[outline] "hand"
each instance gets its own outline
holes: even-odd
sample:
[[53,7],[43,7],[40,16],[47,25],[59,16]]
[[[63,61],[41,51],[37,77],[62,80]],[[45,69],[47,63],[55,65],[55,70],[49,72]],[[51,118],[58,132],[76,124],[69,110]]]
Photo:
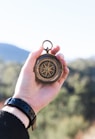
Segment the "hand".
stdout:
[[52,54],[56,55],[56,57],[60,60],[63,65],[64,69],[62,75],[59,80],[51,84],[46,84],[40,83],[35,80],[35,76],[34,71],[33,71],[36,60],[41,54],[43,50],[43,47],[42,47],[37,51],[34,52],[30,54],[25,63],[24,66],[23,66],[19,77],[17,83],[15,90],[14,96],[12,97],[19,98],[20,98],[27,102],[33,109],[35,112],[36,113],[37,113],[43,108],[51,102],[59,92],[61,87],[66,79],[68,75],[69,71],[69,70],[65,61],[62,54],[56,54],[60,49],[60,47],[58,46],[54,48],[51,51]]

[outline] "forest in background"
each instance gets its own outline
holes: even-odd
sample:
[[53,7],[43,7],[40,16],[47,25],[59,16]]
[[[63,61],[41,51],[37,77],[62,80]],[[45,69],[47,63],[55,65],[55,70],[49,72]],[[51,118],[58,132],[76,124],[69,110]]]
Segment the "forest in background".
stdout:
[[[32,133],[30,128],[30,131],[29,129],[30,137],[32,139],[74,139],[76,136],[80,131],[85,132],[95,121],[95,59],[78,59],[76,60],[68,63],[68,64],[70,71],[69,75],[62,87],[59,94],[53,102],[51,103],[44,109],[40,112],[39,113],[37,117],[37,129],[35,129]],[[0,60],[0,101],[12,95],[14,91],[15,85],[20,72],[21,68],[23,64],[20,64],[12,62],[6,62],[2,60]]]

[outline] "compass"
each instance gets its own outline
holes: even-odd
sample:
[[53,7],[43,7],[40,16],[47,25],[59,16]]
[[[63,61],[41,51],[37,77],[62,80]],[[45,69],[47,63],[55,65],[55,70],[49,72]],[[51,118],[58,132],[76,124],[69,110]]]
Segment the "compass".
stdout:
[[[62,73],[63,69],[63,67],[61,63],[54,55],[49,53],[50,50],[52,49],[53,45],[51,41],[47,40],[46,40],[42,43],[42,47],[43,45],[45,52],[46,50],[46,54],[43,54],[37,58],[34,68],[35,76],[37,81],[39,81],[43,83],[52,83],[58,80],[60,77]],[[48,42],[48,47],[47,45]]]

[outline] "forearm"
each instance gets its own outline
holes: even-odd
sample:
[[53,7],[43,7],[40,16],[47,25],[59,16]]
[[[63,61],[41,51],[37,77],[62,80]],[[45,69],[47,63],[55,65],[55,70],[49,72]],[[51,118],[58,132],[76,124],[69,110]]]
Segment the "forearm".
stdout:
[[[16,117],[18,116],[14,114],[16,113],[12,110],[11,111],[11,112],[7,112],[7,110],[5,111],[6,110],[1,110],[0,113],[0,139],[2,138],[3,139],[29,139],[29,136],[27,131],[24,125],[21,121],[20,118]],[[13,114],[12,112],[13,111]]]
[[25,128],[27,128],[29,124],[29,120],[27,116],[18,109],[15,107],[5,106],[2,110],[10,113],[14,115],[24,124]]

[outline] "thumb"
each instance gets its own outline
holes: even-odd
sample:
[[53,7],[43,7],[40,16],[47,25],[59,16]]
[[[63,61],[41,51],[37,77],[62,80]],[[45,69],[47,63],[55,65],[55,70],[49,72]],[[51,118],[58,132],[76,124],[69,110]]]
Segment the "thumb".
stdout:
[[43,49],[42,45],[37,51],[30,53],[24,65],[24,69],[26,67],[30,68],[29,67],[32,69],[33,68],[37,58],[40,56],[43,50]]

